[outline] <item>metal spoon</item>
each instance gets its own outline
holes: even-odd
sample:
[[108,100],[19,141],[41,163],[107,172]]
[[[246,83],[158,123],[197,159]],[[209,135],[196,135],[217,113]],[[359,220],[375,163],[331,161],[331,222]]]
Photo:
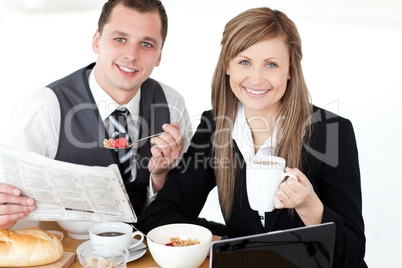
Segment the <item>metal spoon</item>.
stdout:
[[155,242],[141,231],[135,227],[132,223],[128,224],[135,230],[139,232],[146,238],[148,239],[146,240],[149,240],[155,243]]
[[131,255],[132,254],[136,252],[143,251],[141,250],[146,250],[149,248],[146,246],[139,249],[134,248],[136,247],[129,249],[128,250]]
[[157,136],[166,133],[164,132],[159,132],[161,133],[154,134],[140,139],[133,142],[126,147],[119,148],[107,147],[106,147],[104,143],[104,148],[109,149],[117,150],[120,149],[126,149],[131,147],[135,144],[141,141]]

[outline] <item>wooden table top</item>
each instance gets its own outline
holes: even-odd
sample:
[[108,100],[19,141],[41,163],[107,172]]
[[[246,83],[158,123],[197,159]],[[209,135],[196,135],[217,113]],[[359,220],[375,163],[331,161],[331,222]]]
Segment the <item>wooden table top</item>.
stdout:
[[[29,221],[25,221],[21,220],[12,228],[13,230],[31,227],[36,227],[40,228],[44,230],[54,230],[63,232],[64,236],[62,243],[65,252],[71,252],[75,253],[78,246],[87,241],[88,240],[77,240],[69,237],[67,232],[60,227],[57,223],[53,221],[45,222]],[[159,267],[150,253],[148,249],[144,256],[136,260],[127,263],[127,267],[129,268],[133,267],[140,268]],[[79,262],[77,257],[75,262],[69,268],[78,268],[82,267]],[[200,268],[209,268],[209,258],[206,258]]]

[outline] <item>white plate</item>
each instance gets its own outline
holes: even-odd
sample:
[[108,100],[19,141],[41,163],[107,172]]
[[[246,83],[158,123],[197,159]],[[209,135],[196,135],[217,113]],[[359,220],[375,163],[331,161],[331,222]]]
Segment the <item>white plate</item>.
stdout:
[[[146,253],[147,249],[131,253],[128,258],[128,262],[130,262],[140,258]],[[79,246],[78,247],[76,251],[77,255],[79,256],[80,253],[83,249],[91,244],[91,241],[89,240],[83,243]],[[141,243],[132,249],[139,249],[147,246],[142,242],[143,243]],[[133,238],[133,242],[136,243],[140,240],[134,239]]]
[[64,236],[64,234],[62,232],[53,230],[48,230],[46,231],[57,235],[61,238],[59,239],[61,242]]

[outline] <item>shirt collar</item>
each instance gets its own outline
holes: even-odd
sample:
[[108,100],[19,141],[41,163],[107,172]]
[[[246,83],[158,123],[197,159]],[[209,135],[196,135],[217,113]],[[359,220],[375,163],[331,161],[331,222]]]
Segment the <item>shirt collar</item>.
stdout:
[[272,155],[275,147],[276,142],[276,138],[277,124],[276,125],[273,133],[262,146],[255,155],[254,144],[252,137],[252,132],[250,127],[247,121],[243,104],[239,102],[239,107],[233,128],[232,134],[232,138],[236,143],[245,160],[253,156],[258,155]]
[[139,108],[141,93],[141,88],[137,93],[128,103],[124,105],[120,105],[108,94],[103,90],[96,80],[94,71],[96,67],[96,64],[94,68],[90,73],[88,79],[90,89],[95,101],[96,106],[97,105],[102,121],[105,121],[114,110],[116,109],[125,107],[129,110],[131,117],[135,124],[137,124],[139,119]]

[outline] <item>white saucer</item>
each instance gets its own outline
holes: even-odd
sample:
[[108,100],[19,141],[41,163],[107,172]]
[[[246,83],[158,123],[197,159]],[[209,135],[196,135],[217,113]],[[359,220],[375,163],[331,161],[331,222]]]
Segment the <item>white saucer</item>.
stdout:
[[[143,250],[131,253],[128,258],[128,262],[130,262],[140,258],[146,253],[147,249],[145,249]],[[89,240],[85,242],[78,246],[77,250],[76,251],[78,257],[80,253],[83,249],[91,244],[91,241]],[[134,249],[140,249],[144,247],[146,247],[146,246],[143,242],[133,248]],[[133,242],[136,243],[140,240],[134,239],[133,238]]]
[[62,232],[54,230],[47,230],[47,232],[49,232],[55,234],[60,237],[59,239],[61,242],[64,237],[64,234]]

